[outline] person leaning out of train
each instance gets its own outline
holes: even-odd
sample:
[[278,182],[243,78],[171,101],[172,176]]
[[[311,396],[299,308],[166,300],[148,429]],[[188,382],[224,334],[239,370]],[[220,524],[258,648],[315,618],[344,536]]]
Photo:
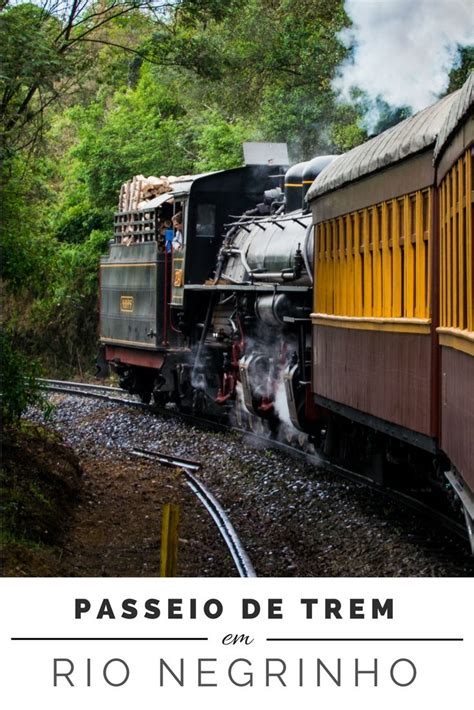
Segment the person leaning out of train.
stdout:
[[182,212],[178,212],[173,216],[172,221],[173,226],[174,230],[174,235],[172,245],[173,250],[181,250],[183,247],[183,231],[182,216]]
[[164,251],[171,252],[171,244],[173,237],[173,232],[172,223],[170,219],[164,219],[159,228],[159,241],[158,243],[159,251]]

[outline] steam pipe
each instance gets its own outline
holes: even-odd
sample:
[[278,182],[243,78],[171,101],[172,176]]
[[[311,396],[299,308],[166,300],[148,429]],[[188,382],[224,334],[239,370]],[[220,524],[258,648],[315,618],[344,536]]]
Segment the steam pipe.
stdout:
[[254,274],[254,282],[278,282],[297,281],[299,285],[308,285],[310,282],[310,275],[302,275],[298,277],[293,269],[291,269],[287,272],[282,271],[280,272],[270,272]]
[[[276,281],[280,279],[284,281],[299,279],[301,275],[301,266],[296,264],[293,268],[284,269],[279,272],[266,272],[259,270],[252,270],[250,267],[242,250],[234,247],[228,247],[224,253],[228,256],[239,256],[246,271],[252,278],[257,277],[258,280],[265,281]],[[301,255],[301,251],[299,249],[297,253]],[[307,269],[310,279],[311,275],[308,269]],[[307,265],[305,261],[305,267],[307,268]],[[225,278],[231,278],[226,276]],[[295,255],[296,260],[297,255]]]
[[218,259],[218,265],[215,274],[214,280],[214,284],[218,284],[217,283],[222,274],[222,271],[224,267],[224,258],[227,254],[226,249],[232,249],[231,245],[227,247],[224,245],[231,243],[231,240],[238,231],[240,227],[242,222],[242,217],[237,222],[232,225],[224,239],[224,242],[221,248]]

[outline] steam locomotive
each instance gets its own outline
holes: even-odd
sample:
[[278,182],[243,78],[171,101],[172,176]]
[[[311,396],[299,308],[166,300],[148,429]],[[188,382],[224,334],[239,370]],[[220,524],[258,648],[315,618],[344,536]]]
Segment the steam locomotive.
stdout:
[[[245,167],[177,179],[150,207],[117,213],[109,254],[101,259],[100,336],[103,362],[115,369],[122,387],[142,398],[219,418],[243,412],[252,422],[263,422],[270,432],[296,432],[309,447],[393,486],[430,488],[436,496],[463,510],[474,552],[474,246],[473,238],[474,84],[472,75],[463,88],[342,156],[321,156],[290,167],[282,144],[247,144]],[[183,216],[183,238],[176,249],[159,244],[157,225],[179,211]]]

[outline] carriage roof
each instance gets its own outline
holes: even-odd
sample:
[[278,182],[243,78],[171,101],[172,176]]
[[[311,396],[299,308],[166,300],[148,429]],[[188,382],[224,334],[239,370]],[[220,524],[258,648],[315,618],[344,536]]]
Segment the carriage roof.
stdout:
[[426,149],[435,142],[462,90],[460,90],[445,97],[439,101],[361,145],[342,155],[325,168],[309,189],[307,199],[311,201],[322,195],[401,161]]

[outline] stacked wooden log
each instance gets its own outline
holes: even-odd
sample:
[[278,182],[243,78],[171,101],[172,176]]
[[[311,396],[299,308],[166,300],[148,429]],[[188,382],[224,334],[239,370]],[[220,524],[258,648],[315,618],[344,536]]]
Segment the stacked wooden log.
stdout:
[[158,177],[152,176],[136,175],[130,180],[122,185],[120,192],[118,208],[120,212],[131,212],[140,209],[146,208],[146,202],[162,194],[171,192],[172,188],[172,183],[186,176],[177,177],[175,176],[164,176]]

